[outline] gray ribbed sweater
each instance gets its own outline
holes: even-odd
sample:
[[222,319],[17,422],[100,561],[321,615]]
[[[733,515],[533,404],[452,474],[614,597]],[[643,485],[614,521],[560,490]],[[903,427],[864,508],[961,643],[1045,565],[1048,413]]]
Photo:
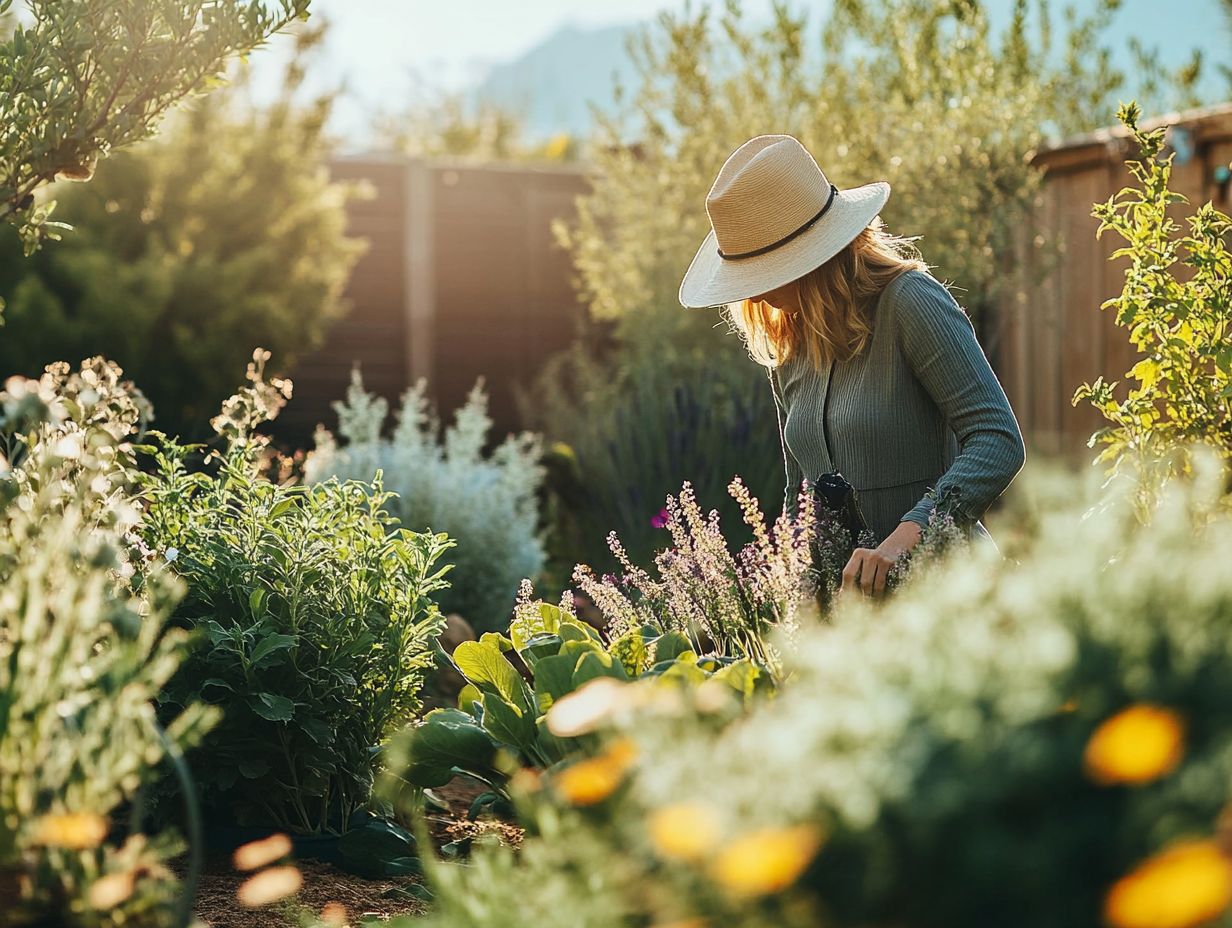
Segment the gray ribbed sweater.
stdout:
[[[878,541],[886,538],[902,520],[926,525],[931,507],[926,491],[956,491],[959,517],[978,520],[1022,468],[1025,452],[1020,431],[1005,394],[978,343],[969,319],[943,285],[925,272],[911,270],[894,279],[883,291],[874,310],[871,340],[855,359],[815,369],[805,356],[793,357],[772,372],[787,479],[785,504],[792,513],[802,477],[813,479],[837,468],[857,490],[861,508]],[[832,446],[827,454],[821,420],[825,408]]]

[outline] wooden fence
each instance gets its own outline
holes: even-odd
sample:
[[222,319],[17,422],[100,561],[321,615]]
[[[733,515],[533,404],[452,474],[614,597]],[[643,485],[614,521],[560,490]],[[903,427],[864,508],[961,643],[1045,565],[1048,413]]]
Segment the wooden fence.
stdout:
[[[1124,264],[1107,260],[1122,243],[1113,233],[1096,240],[1097,222],[1090,216],[1093,203],[1106,200],[1132,180],[1123,162],[1135,152],[1123,131],[1104,130],[1037,153],[1033,161],[1044,173],[1040,202],[1026,235],[1060,243],[1061,251],[1022,300],[1007,301],[1002,311],[997,359],[998,370],[1032,451],[1069,458],[1086,454],[1086,440],[1103,420],[1091,407],[1070,405],[1075,388],[1101,374],[1110,380],[1120,379],[1136,360],[1125,331],[1115,326],[1113,311],[1099,311],[1102,303],[1122,290]],[[1209,199],[1226,212],[1232,204],[1232,192],[1225,172],[1232,158],[1232,104],[1170,116],[1156,123],[1169,125],[1169,144],[1176,152],[1173,188],[1190,198],[1190,206],[1178,207],[1178,217]]]
[[569,257],[553,242],[551,220],[573,215],[575,198],[589,187],[581,168],[477,165],[447,161],[368,156],[337,160],[330,170],[337,179],[367,181],[374,195],[349,206],[349,234],[366,240],[369,248],[354,270],[346,293],[351,309],[333,326],[322,347],[299,363],[291,373],[296,394],[275,424],[280,443],[302,447],[309,443],[316,424],[336,425],[330,404],[344,395],[354,366],[360,365],[366,387],[396,403],[401,393],[420,378],[427,378],[432,398],[444,415],[450,415],[481,375],[485,380],[498,435],[518,427],[513,384],[528,381],[541,364],[572,341],[582,309],[574,292]]
[[[350,313],[335,325],[322,349],[302,361],[292,373],[296,395],[276,425],[282,442],[304,446],[318,421],[334,427],[330,403],[344,395],[353,365],[360,365],[368,387],[393,401],[419,377],[427,377],[437,407],[447,414],[459,405],[478,376],[486,379],[498,435],[518,427],[513,385],[528,381],[547,358],[570,343],[583,310],[574,293],[568,256],[553,243],[550,222],[573,215],[575,197],[588,189],[587,173],[580,167],[481,166],[414,159],[365,157],[337,160],[332,169],[337,178],[370,182],[376,195],[350,206],[350,232],[370,243],[349,284]],[[1028,270],[1035,281],[1020,298],[1002,305],[991,353],[1033,452],[1072,458],[1086,455],[1085,441],[1102,420],[1092,409],[1069,402],[1078,385],[1099,375],[1119,379],[1135,361],[1125,333],[1099,305],[1121,290],[1122,266],[1107,259],[1120,242],[1110,235],[1097,241],[1091,204],[1108,198],[1130,180],[1123,161],[1134,152],[1123,131],[1106,129],[1036,153],[1034,162],[1044,174],[1037,210],[1025,228],[1024,243],[1038,235],[1061,248]],[[1169,116],[1170,143],[1177,153],[1173,185],[1195,205],[1211,199],[1224,210],[1232,208],[1232,189],[1218,172],[1232,161],[1232,104]]]

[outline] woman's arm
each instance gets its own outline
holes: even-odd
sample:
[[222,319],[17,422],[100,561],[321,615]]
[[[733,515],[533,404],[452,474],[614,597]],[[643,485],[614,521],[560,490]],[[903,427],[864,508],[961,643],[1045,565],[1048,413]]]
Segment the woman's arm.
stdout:
[[[956,519],[973,521],[980,518],[1020,471],[1025,461],[1025,448],[1019,427],[1003,390],[977,340],[971,322],[944,286],[928,275],[910,273],[895,283],[898,290],[895,302],[902,351],[915,374],[945,416],[959,443],[959,453],[933,490],[938,497],[952,492]],[[933,499],[925,496],[902,519],[925,527],[933,507]]]
[[776,372],[772,369],[767,370],[776,410],[776,416],[783,455],[786,484],[785,483],[783,510],[794,518],[797,512],[798,496],[803,477],[803,471],[788,447],[785,436],[785,427],[786,409],[781,399],[776,381]]

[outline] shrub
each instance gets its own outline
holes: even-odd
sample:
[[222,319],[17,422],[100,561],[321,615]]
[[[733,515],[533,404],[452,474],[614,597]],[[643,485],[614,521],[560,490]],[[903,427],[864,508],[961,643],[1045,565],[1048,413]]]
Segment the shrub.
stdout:
[[481,383],[476,385],[444,434],[428,406],[424,381],[405,393],[394,431],[388,440],[380,436],[387,410],[387,402],[364,391],[360,375],[356,371],[345,402],[336,404],[342,448],[326,430],[317,431],[316,447],[305,463],[305,478],[310,484],[331,477],[371,480],[378,470],[394,495],[383,505],[402,527],[417,531],[429,528],[447,533],[457,543],[449,558],[453,563],[452,586],[441,595],[441,610],[460,613],[477,631],[506,628],[521,578],[536,576],[544,564],[544,548],[538,529],[537,493],[543,476],[538,438],[527,433],[508,437],[489,454],[484,453],[491,424]]
[[[129,587],[128,537],[139,514],[131,499],[130,441],[139,418],[140,400],[119,379],[119,369],[96,358],[71,375],[66,365],[57,365],[36,382],[10,377],[0,398],[7,457],[0,478],[0,888],[5,924],[68,924],[107,928],[120,925],[159,928],[188,913],[187,892],[168,865],[184,848],[174,832],[149,833],[131,803],[158,775],[159,764],[199,741],[217,714],[191,699],[169,716],[165,736],[155,723],[153,700],[187,653],[186,635],[168,627],[167,616],[181,591],[177,583],[151,583],[139,597]],[[128,811],[127,827],[117,820]]]
[[1189,202],[1170,188],[1172,154],[1161,160],[1165,129],[1139,129],[1140,108],[1133,104],[1122,107],[1118,115],[1140,149],[1140,157],[1126,163],[1138,186],[1128,187],[1094,209],[1101,235],[1110,230],[1126,242],[1112,257],[1129,259],[1122,293],[1102,305],[1116,310],[1116,323],[1126,329],[1141,358],[1125,376],[1136,384],[1126,391],[1099,378],[1078,388],[1072,402],[1089,401],[1109,422],[1092,436],[1090,444],[1103,446],[1096,462],[1108,462],[1110,475],[1125,472],[1135,476],[1143,492],[1139,504],[1145,514],[1163,484],[1176,473],[1190,469],[1190,449],[1197,444],[1215,449],[1232,465],[1232,248],[1232,219],[1206,202],[1187,218],[1188,234],[1170,215],[1176,205]]
[[265,344],[286,365],[319,343],[327,326],[343,312],[341,293],[361,244],[345,236],[345,206],[352,189],[328,179],[323,125],[331,109],[328,97],[307,106],[294,102],[298,78],[310,63],[306,57],[320,32],[299,33],[300,48],[282,98],[262,108],[246,102],[244,82],[201,99],[174,118],[160,136],[102,163],[93,182],[60,190],[60,211],[77,229],[60,245],[24,260],[12,233],[0,234],[0,294],[7,300],[5,336],[0,341],[0,369],[32,375],[52,361],[102,353],[118,362],[152,400],[161,431],[195,441],[210,437],[207,420],[242,378],[243,360],[235,346]]
[[425,669],[433,664],[429,645],[444,623],[430,597],[443,583],[434,565],[448,545],[446,537],[395,530],[382,509],[388,500],[379,483],[331,480],[312,486],[280,486],[256,476],[256,460],[264,444],[251,429],[276,411],[289,386],[262,378],[266,353],[258,351],[249,371],[250,385],[227,404],[213,426],[227,440],[215,473],[191,472],[185,467],[189,448],[161,435],[149,449],[155,469],[143,482],[147,510],[140,532],[158,567],[185,580],[189,591],[174,613],[175,623],[196,631],[198,646],[160,696],[166,711],[199,697],[225,710],[223,721],[191,759],[207,799],[228,803],[239,821],[272,825],[298,833],[344,832],[353,812],[367,804],[375,771],[374,751],[394,724],[404,724],[414,712]]

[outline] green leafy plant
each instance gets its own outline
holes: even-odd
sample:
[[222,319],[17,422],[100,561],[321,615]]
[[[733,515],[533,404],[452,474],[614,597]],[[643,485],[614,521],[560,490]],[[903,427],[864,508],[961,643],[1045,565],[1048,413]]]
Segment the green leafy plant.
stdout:
[[[143,0],[74,0],[70,2],[34,0],[28,4],[29,24],[18,24],[0,47],[0,190],[0,217],[18,227],[28,252],[45,236],[55,234],[56,225],[47,223],[52,204],[34,204],[35,191],[59,177],[80,180],[90,177],[99,158],[151,135],[165,112],[189,95],[218,84],[227,58],[253,50],[283,26],[307,17],[308,0],[280,0],[272,5],[244,0],[178,0],[154,3]],[[13,0],[0,0],[0,15],[10,10]]]
[[344,312],[342,289],[363,245],[345,235],[346,205],[358,189],[329,179],[324,124],[331,110],[331,96],[304,101],[302,82],[324,33],[321,29],[298,30],[282,93],[271,102],[256,105],[249,80],[243,78],[177,112],[157,137],[106,160],[92,183],[58,190],[59,210],[77,229],[63,244],[24,260],[15,235],[0,226],[0,294],[7,300],[5,336],[0,342],[0,369],[32,375],[54,360],[103,354],[119,363],[153,401],[159,429],[192,442],[210,438],[208,420],[243,377],[243,356],[235,346],[263,344],[286,366],[318,344],[328,326]]
[[539,526],[538,490],[543,479],[539,437],[529,433],[510,435],[488,452],[491,424],[482,383],[477,384],[445,430],[429,408],[426,382],[421,381],[404,394],[392,435],[381,437],[387,413],[387,401],[366,392],[356,370],[345,402],[335,403],[342,446],[323,428],[316,433],[316,446],[305,462],[305,480],[311,484],[331,477],[370,480],[379,471],[393,494],[385,499],[386,509],[402,527],[415,531],[430,529],[447,533],[456,544],[448,556],[452,566],[452,587],[439,595],[442,611],[458,613],[478,630],[504,629],[513,606],[521,578],[537,576],[544,565],[544,547]]
[[419,788],[441,787],[460,774],[485,782],[491,790],[478,799],[471,813],[492,802],[509,801],[509,774],[524,768],[545,769],[591,751],[597,742],[584,731],[551,730],[546,714],[561,701],[599,679],[620,684],[656,681],[663,685],[693,687],[711,681],[738,694],[743,702],[774,687],[768,672],[748,659],[699,655],[687,636],[647,623],[609,639],[575,615],[567,597],[560,606],[532,600],[526,583],[508,636],[492,633],[458,645],[451,661],[468,682],[458,697],[459,708],[436,709],[393,741],[390,756],[391,784],[406,783]]
[[36,382],[10,377],[0,395],[0,418],[6,446],[0,469],[0,890],[6,924],[68,924],[98,928],[168,925],[186,916],[194,888],[181,883],[168,864],[185,849],[174,831],[150,832],[140,810],[140,794],[159,777],[168,758],[178,763],[217,718],[216,712],[191,699],[166,717],[166,734],[157,725],[153,701],[187,654],[187,635],[169,627],[168,615],[183,589],[175,582],[151,582],[136,596],[127,582],[134,569],[128,549],[139,511],[132,504],[131,445],[140,419],[141,397],[120,379],[119,368],[95,358],[73,373],[57,364]]
[[1232,463],[1232,219],[1207,202],[1185,219],[1187,230],[1173,218],[1175,207],[1189,202],[1170,188],[1173,154],[1161,159],[1166,129],[1140,129],[1140,107],[1129,103],[1117,113],[1140,150],[1140,157],[1126,163],[1136,183],[1095,207],[1093,215],[1100,220],[1099,233],[1111,231],[1126,242],[1110,258],[1128,260],[1122,293],[1104,303],[1102,308],[1116,310],[1116,323],[1124,328],[1141,357],[1125,377],[1134,384],[1126,391],[1101,377],[1078,388],[1072,402],[1089,401],[1109,422],[1092,436],[1090,446],[1103,446],[1095,461],[1108,463],[1111,476],[1126,471],[1137,477],[1142,514],[1148,513],[1161,487],[1174,474],[1190,470],[1193,446],[1215,448],[1225,461]]
[[384,510],[388,497],[379,483],[331,480],[312,486],[280,486],[256,475],[256,462],[265,442],[251,430],[276,412],[290,385],[263,380],[265,352],[258,351],[249,371],[250,385],[225,405],[213,426],[226,441],[213,472],[188,470],[190,448],[162,435],[148,448],[155,469],[143,482],[146,511],[140,532],[155,566],[146,575],[170,572],[185,580],[189,591],[174,613],[175,623],[194,631],[199,645],[160,695],[165,712],[199,697],[225,710],[223,721],[191,759],[207,800],[226,804],[238,821],[272,825],[300,834],[341,833],[369,799],[376,761],[374,751],[393,727],[412,718],[425,670],[433,664],[429,645],[444,623],[430,597],[443,586],[443,571],[433,567],[450,544],[444,536],[395,530]]

